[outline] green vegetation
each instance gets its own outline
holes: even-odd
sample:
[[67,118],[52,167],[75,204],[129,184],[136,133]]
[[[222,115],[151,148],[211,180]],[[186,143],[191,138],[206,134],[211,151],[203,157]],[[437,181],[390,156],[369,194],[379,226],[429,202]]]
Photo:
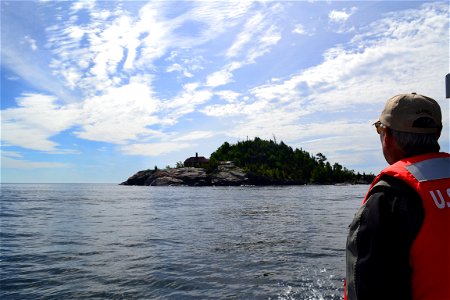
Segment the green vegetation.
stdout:
[[337,163],[331,165],[323,154],[319,153],[314,156],[301,149],[294,150],[283,142],[267,141],[256,137],[254,140],[250,140],[239,142],[231,146],[228,142],[223,143],[210,157],[210,170],[216,168],[220,162],[227,161],[232,161],[237,166],[242,168],[249,173],[253,180],[263,183],[305,184],[308,183],[327,184],[332,183],[369,183],[374,179],[374,175],[356,174],[353,170],[349,170]]

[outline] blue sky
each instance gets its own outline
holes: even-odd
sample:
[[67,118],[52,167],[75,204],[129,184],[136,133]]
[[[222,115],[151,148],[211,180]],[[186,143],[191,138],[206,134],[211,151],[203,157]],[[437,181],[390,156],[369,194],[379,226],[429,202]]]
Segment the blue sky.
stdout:
[[449,150],[449,105],[445,97],[444,78],[449,69],[448,2],[392,1],[271,1],[256,2],[163,1],[1,1],[1,182],[122,182],[139,170],[176,164],[197,153],[207,157],[225,141],[232,143],[254,137],[283,141],[294,148],[301,148],[313,154],[322,152],[331,163],[338,162],[350,169],[376,173],[386,166],[380,147],[379,138],[371,124],[376,121],[386,100],[399,93],[416,92],[433,97],[442,105],[445,128],[440,141],[442,150]]

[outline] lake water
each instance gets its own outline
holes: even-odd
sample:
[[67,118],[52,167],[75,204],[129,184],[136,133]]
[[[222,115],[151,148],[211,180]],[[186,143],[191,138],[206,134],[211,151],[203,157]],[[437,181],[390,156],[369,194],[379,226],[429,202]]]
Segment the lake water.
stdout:
[[88,299],[341,299],[345,265],[345,243],[348,226],[368,187],[364,185],[334,186],[236,187],[138,187],[107,184],[1,184],[0,279],[0,299],[7,299],[71,298]]

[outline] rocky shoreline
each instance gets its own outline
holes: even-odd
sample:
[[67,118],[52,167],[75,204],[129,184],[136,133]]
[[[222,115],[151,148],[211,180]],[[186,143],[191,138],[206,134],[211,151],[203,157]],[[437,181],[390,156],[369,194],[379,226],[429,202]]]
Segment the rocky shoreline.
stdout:
[[[308,182],[282,179],[276,179],[262,176],[258,176],[254,174],[245,172],[242,168],[232,165],[219,165],[217,169],[209,174],[205,168],[193,167],[169,168],[165,169],[147,170],[140,171],[130,177],[119,185],[136,186],[245,186],[290,185],[304,185]],[[329,183],[327,184],[338,184],[342,185],[353,184],[370,184],[370,182],[361,180],[353,182]]]
[[155,186],[236,186],[255,185],[259,186],[268,185],[302,185],[307,183],[290,180],[278,180],[271,178],[260,176],[245,172],[243,169],[234,165],[223,165],[219,165],[216,170],[210,173],[204,168],[189,167],[175,168],[171,168],[160,170],[144,170],[138,172],[119,185]]
[[236,186],[252,184],[246,172],[241,168],[233,166],[220,165],[215,172],[209,174],[204,168],[187,167],[177,168],[172,168],[160,170],[149,170],[139,171],[120,185],[158,186]]

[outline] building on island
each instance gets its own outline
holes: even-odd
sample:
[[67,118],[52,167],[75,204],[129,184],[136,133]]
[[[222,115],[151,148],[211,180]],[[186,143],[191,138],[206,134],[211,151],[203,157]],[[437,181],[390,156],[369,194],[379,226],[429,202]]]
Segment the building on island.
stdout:
[[184,167],[199,167],[197,168],[206,167],[209,163],[209,159],[208,159],[203,156],[198,156],[198,154],[197,152],[195,157],[191,157],[185,160],[184,163]]

